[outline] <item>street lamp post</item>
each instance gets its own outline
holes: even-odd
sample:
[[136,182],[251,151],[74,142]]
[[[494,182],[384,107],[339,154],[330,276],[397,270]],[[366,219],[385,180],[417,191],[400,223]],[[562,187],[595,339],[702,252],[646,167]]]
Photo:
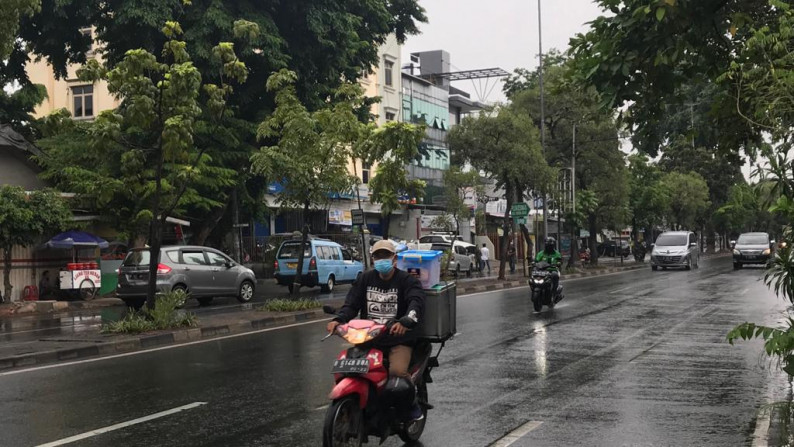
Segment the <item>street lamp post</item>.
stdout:
[[[540,98],[540,121],[541,147],[545,157],[545,96],[543,74],[543,57],[542,34],[541,0],[538,0],[538,23],[539,45],[539,76]],[[544,234],[544,242],[548,237],[548,217],[547,192],[544,191],[543,196],[543,212]]]

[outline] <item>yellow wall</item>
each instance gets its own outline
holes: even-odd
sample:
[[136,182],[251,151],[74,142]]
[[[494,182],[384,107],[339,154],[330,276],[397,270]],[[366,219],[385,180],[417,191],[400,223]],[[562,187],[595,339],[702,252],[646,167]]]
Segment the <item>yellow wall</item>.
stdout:
[[[44,60],[32,60],[26,65],[26,70],[32,83],[44,85],[47,91],[47,98],[35,110],[34,115],[38,118],[45,116],[58,109],[65,108],[74,114],[71,87],[89,84],[77,79],[77,69],[81,66],[73,64],[69,66],[66,78],[56,79],[52,67]],[[93,116],[98,115],[101,111],[116,108],[120,103],[108,93],[106,82],[101,81],[94,84],[93,101]],[[101,61],[101,57],[95,53],[91,57]]]

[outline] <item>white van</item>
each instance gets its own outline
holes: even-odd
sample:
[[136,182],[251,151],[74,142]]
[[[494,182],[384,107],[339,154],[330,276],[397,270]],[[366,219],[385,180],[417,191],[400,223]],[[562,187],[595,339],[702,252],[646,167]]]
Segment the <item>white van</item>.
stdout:
[[[458,240],[455,240],[452,244],[452,257],[449,263],[449,269],[459,278],[464,272],[469,278],[477,268],[476,253],[477,253],[475,245]],[[420,242],[416,248],[420,250],[437,250],[446,252],[451,250],[449,242]]]
[[651,257],[651,269],[655,271],[660,267],[665,270],[668,267],[682,267],[688,270],[699,267],[699,254],[700,252],[697,237],[692,231],[667,231],[658,236],[652,250]]

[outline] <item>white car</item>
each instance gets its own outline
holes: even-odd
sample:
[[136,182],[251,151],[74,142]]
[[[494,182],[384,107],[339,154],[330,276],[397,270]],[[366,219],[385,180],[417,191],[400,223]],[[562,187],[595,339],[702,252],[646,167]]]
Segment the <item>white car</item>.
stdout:
[[670,267],[682,267],[688,270],[699,267],[699,250],[697,238],[693,232],[687,231],[667,231],[658,236],[652,250],[651,257],[651,269],[655,271],[660,267],[663,269]]

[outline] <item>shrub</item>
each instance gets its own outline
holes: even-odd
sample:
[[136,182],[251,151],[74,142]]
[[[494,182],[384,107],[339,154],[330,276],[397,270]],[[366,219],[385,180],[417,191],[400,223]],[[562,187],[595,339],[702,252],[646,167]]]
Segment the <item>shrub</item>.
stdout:
[[285,299],[273,299],[266,302],[256,310],[262,311],[287,312],[314,309],[322,307],[322,305],[317,299],[301,299],[297,300]]
[[157,304],[153,310],[146,308],[140,311],[130,311],[123,319],[102,326],[102,333],[122,333],[133,334],[157,330],[196,326],[197,320],[194,314],[178,310],[185,302],[187,295],[183,290],[174,291],[158,294],[157,299]]

